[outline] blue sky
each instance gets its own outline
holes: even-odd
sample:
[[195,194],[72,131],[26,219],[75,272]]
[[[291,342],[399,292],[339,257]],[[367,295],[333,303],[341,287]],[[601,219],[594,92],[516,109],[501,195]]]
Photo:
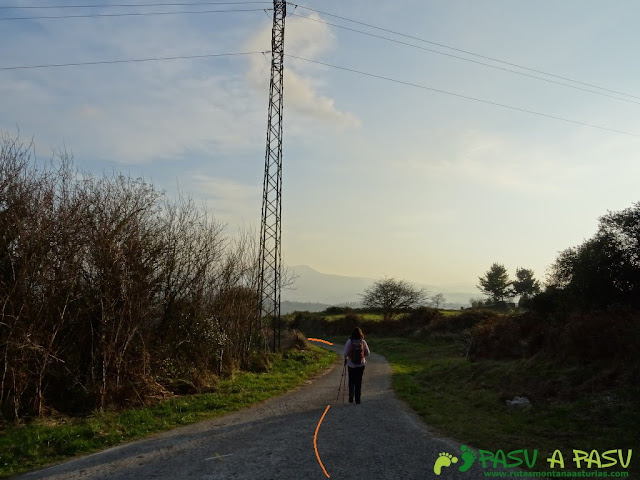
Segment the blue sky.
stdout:
[[[493,262],[503,263],[514,276],[516,267],[532,268],[540,279],[560,251],[594,235],[600,215],[631,206],[638,198],[640,138],[521,112],[285,57],[283,256],[288,265],[306,264],[322,272],[376,278],[387,275],[433,285],[474,284]],[[639,97],[640,73],[637,61],[639,3],[632,1],[455,1],[399,0],[394,2],[307,0],[286,20],[285,53],[531,111],[640,135],[640,99],[562,80],[388,33],[307,10],[304,6],[467,51]],[[98,174],[113,168],[147,179],[172,196],[179,189],[203,203],[232,231],[240,227],[259,228],[268,98],[269,56],[248,56],[55,68],[0,70],[0,129],[35,140],[38,157],[49,158],[53,149],[68,148],[80,169]],[[249,12],[0,21],[0,67],[270,50],[271,20],[265,11]],[[19,10],[0,9],[0,17],[211,10],[270,7],[244,4],[171,7]],[[631,100],[624,101],[519,75],[322,24],[328,22]],[[35,5],[31,2],[4,1],[3,6]],[[69,5],[75,2],[37,2],[37,5]]]

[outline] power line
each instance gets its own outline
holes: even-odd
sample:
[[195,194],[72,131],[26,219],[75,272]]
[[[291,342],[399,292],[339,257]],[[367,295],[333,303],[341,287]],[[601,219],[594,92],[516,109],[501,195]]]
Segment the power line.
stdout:
[[[636,137],[640,135],[610,128],[569,119],[496,102],[477,98],[396,79],[354,69],[309,59],[297,56],[286,54],[288,57],[329,67],[391,82],[444,94],[495,106],[571,123]],[[137,63],[159,61],[167,61],[187,59],[195,59],[240,56],[245,56],[257,54],[267,54],[271,51],[255,51],[253,52],[243,52],[182,56],[160,57],[103,61],[81,62],[58,64],[32,65],[24,66],[0,67],[0,71],[26,69],[54,68],[108,64]]]
[[58,64],[35,65],[23,66],[0,67],[0,70],[11,70],[27,69],[50,68],[95,65],[108,64],[133,63],[159,61],[166,61],[188,59],[196,59],[221,57],[244,56],[258,54],[262,54],[271,53],[268,51],[255,51],[253,52],[240,52],[232,53],[210,54],[183,56],[159,57],[150,58],[132,59],[102,61],[82,62]]
[[485,59],[537,73],[583,85],[617,94],[622,95],[640,100],[640,96],[633,95],[599,86],[589,83],[558,75],[506,61],[465,50],[449,46],[444,44],[431,41],[418,37],[366,23],[315,9],[294,3],[290,3],[293,7],[300,8],[343,20],[396,35],[426,43]]
[[271,2],[265,1],[239,1],[237,2],[195,2],[173,3],[150,3],[108,4],[93,4],[71,5],[45,6],[0,6],[0,9],[54,9],[77,8],[101,8],[124,7],[146,7],[169,6],[193,6],[216,5],[231,5],[254,4],[271,4]]
[[465,61],[488,67],[547,82],[607,97],[630,103],[634,103],[640,105],[640,102],[589,89],[534,75],[486,63],[424,47],[410,43],[371,33],[316,19],[299,15],[291,12],[289,15],[335,27],[376,38],[406,46]]
[[286,54],[287,57],[354,73],[391,82],[444,94],[477,102],[491,105],[531,114],[580,125],[636,137],[640,137],[640,134],[636,134],[619,130],[569,119],[509,105],[456,93],[430,87],[396,79],[349,68],[296,56],[290,54]]
[[13,17],[8,17],[0,18],[0,21],[7,20],[24,20],[47,19],[58,19],[81,18],[112,17],[139,16],[164,15],[196,14],[220,13],[241,12],[251,12],[268,10],[272,9],[259,9],[234,9],[216,10],[194,11],[166,12],[155,12],[133,13],[103,14],[70,15],[50,16]]
[[[287,54],[288,57],[337,69],[366,76],[435,92],[504,108],[571,123],[636,137],[640,135],[610,128],[569,119],[496,102],[438,89],[405,81],[327,63]],[[180,56],[160,57],[114,60],[52,64],[0,67],[0,71],[26,69],[54,68],[108,64],[135,63],[159,61],[170,61],[174,60],[242,56],[272,53],[269,51],[255,51],[251,52],[242,52]]]

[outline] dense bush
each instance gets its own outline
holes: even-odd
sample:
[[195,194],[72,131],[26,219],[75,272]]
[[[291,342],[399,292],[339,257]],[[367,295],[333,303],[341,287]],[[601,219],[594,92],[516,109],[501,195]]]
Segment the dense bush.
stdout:
[[[302,331],[308,336],[341,335],[348,337],[355,326],[360,328],[367,334],[380,335],[395,334],[402,335],[411,333],[418,329],[426,326],[436,319],[441,318],[441,313],[436,309],[425,307],[419,307],[394,320],[368,320],[362,315],[353,310],[340,317],[328,319],[323,313],[297,312],[287,317],[288,327]],[[365,311],[360,310],[364,315]]]
[[640,348],[640,312],[635,311],[607,312],[602,311],[570,316],[566,321],[554,321],[534,313],[489,318],[470,329],[471,341],[470,358],[491,358],[495,359],[524,358],[540,354],[559,361],[571,360],[582,362],[589,362],[605,358],[614,358],[636,362],[635,354]]
[[354,327],[358,326],[362,327],[364,320],[360,315],[352,312],[344,316],[329,320],[322,313],[296,312],[288,317],[285,322],[289,328],[298,330],[311,337],[320,337],[330,335],[349,335]]
[[[535,325],[540,326],[539,319],[533,319],[531,315],[521,315],[497,316],[489,317],[473,326],[470,330],[470,346],[469,351],[471,359],[484,358],[502,359],[511,358],[520,358],[529,355],[528,346],[529,335],[524,334],[528,331],[535,336],[540,334],[540,330],[536,331]],[[540,341],[534,342],[539,347]],[[543,328],[542,333],[547,331]]]
[[409,327],[418,328],[426,326],[430,324],[434,319],[438,318],[442,318],[442,316],[438,309],[429,307],[422,306],[414,309],[407,315],[401,319],[401,323],[405,323]]
[[497,313],[493,311],[484,309],[470,309],[464,311],[457,315],[447,316],[441,316],[433,320],[426,330],[428,333],[432,333],[436,332],[441,333],[445,332],[449,333],[454,332],[459,332],[468,329],[485,320],[498,317]]
[[115,174],[100,178],[76,174],[67,155],[59,154],[49,167],[36,167],[29,147],[5,135],[0,140],[0,408],[5,419],[44,414],[51,407],[63,412],[142,402],[159,395],[178,379],[196,387],[234,367],[256,363],[251,352],[257,330],[255,248],[246,236],[235,241],[225,236],[223,228],[189,200],[170,202],[145,181]]
[[326,315],[340,315],[349,313],[353,311],[354,309],[350,307],[342,306],[331,306],[327,308],[322,312]]

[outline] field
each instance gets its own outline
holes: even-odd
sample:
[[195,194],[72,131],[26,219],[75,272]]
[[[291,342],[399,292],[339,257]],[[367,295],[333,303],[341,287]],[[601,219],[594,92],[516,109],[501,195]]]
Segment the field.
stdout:
[[[373,313],[363,313],[357,315],[364,320],[371,321],[382,321],[382,315]],[[334,314],[332,315],[323,315],[324,319],[330,322],[339,320],[344,318],[345,314]]]
[[[358,312],[357,316],[366,321],[374,321],[372,322],[382,321],[382,315],[378,313],[362,313]],[[340,320],[344,318],[346,314],[322,314],[322,316],[325,320],[330,322]],[[462,310],[443,310],[441,309],[437,311],[444,316],[455,316],[460,314]],[[407,314],[400,314],[397,319],[403,318]]]
[[[574,448],[589,451],[596,449],[601,451],[620,448],[640,451],[640,444],[637,433],[640,429],[639,389],[637,383],[625,385],[611,381],[611,364],[595,364],[587,368],[579,364],[558,364],[539,358],[506,361],[486,360],[473,362],[461,355],[460,343],[452,339],[436,338],[418,341],[405,338],[382,338],[368,336],[367,340],[372,350],[385,356],[392,365],[394,391],[431,426],[443,435],[479,449],[494,451],[498,450],[539,449],[546,459],[555,449],[571,453]],[[517,396],[530,398],[532,404],[530,408],[507,407],[506,402]],[[631,474],[638,471],[632,464]],[[607,385],[598,385],[598,379]]]

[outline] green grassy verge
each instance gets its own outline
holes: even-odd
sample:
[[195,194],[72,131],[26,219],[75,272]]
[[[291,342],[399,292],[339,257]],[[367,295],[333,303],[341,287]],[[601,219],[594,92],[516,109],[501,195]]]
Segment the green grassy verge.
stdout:
[[[572,455],[573,449],[590,450],[632,449],[639,453],[640,410],[638,406],[638,386],[609,383],[608,388],[598,384],[598,379],[610,378],[611,365],[562,365],[541,359],[501,361],[487,360],[472,362],[461,355],[459,343],[453,339],[433,339],[419,341],[402,338],[384,338],[366,337],[372,350],[385,356],[392,365],[394,391],[431,426],[442,434],[479,449],[494,451],[500,449],[506,452],[520,449],[539,450],[539,463],[545,470],[548,455],[558,448],[566,455]],[[504,401],[516,396],[526,396],[532,400],[533,407],[529,409],[509,408]],[[640,472],[638,460],[629,467],[632,478]],[[570,458],[566,458],[568,469],[573,463]]]
[[333,363],[336,357],[334,353],[314,346],[305,351],[289,351],[274,357],[268,372],[259,374],[243,372],[218,383],[214,393],[176,397],[148,408],[134,409],[118,413],[98,413],[89,418],[69,420],[65,423],[52,424],[44,421],[35,421],[25,425],[13,426],[0,431],[0,476],[7,476],[44,466],[73,456],[92,452],[127,441],[176,427],[219,416],[284,393]]

